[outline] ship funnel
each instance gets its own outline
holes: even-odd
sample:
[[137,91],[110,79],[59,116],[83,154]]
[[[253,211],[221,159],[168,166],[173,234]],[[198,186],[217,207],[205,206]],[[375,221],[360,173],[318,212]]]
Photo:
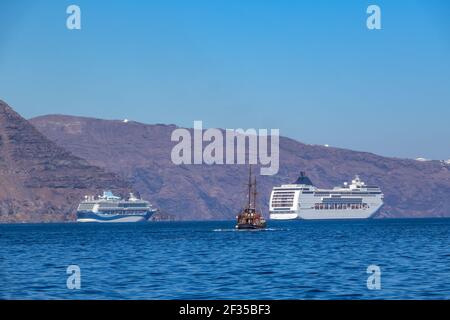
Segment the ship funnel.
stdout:
[[129,201],[136,201],[139,199],[133,194],[135,193],[129,193]]
[[311,180],[307,177],[304,171],[301,171],[300,174],[299,178],[296,180],[295,184],[299,184],[313,186],[313,184]]

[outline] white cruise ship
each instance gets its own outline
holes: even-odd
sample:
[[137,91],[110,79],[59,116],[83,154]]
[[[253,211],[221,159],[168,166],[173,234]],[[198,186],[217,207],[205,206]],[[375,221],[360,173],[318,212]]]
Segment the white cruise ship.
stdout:
[[115,196],[109,191],[105,191],[102,195],[97,197],[91,196],[85,196],[85,200],[79,204],[77,212],[77,222],[140,222],[148,220],[157,210],[153,208],[149,202],[147,201],[136,198],[132,193],[128,199],[122,199],[119,197]]
[[273,188],[270,199],[270,218],[276,220],[306,219],[308,220],[319,219],[366,219],[371,217],[382,207],[384,196],[379,187],[366,185],[357,175],[350,184],[346,183],[342,186],[331,189],[317,189],[303,171],[300,176],[294,184],[288,184]]

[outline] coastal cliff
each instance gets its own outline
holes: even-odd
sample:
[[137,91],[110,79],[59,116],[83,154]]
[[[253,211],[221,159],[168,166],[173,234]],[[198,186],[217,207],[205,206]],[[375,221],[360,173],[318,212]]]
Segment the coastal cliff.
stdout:
[[116,174],[107,172],[104,168],[91,165],[85,160],[69,152],[48,139],[26,120],[18,114],[4,102],[0,100],[0,222],[39,222],[74,221],[77,204],[81,201],[84,195],[98,193],[106,187],[120,194],[125,194],[131,189],[128,183]]

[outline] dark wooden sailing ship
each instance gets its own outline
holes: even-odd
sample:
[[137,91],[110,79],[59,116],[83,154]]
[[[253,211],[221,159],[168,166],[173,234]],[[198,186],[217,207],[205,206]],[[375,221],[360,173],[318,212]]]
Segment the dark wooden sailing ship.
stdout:
[[245,207],[241,211],[237,218],[236,229],[262,229],[266,228],[266,221],[263,217],[260,210],[257,209],[256,204],[257,189],[256,188],[256,176],[253,180],[252,175],[252,170],[251,165],[249,170],[248,193],[248,201]]

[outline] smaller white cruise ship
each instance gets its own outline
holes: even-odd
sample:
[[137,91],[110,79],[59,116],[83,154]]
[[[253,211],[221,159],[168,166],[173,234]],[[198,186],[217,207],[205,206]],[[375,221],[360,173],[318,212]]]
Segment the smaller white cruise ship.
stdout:
[[379,187],[367,185],[357,176],[352,180],[351,184],[345,183],[341,186],[330,189],[317,189],[303,171],[295,183],[273,188],[270,199],[270,218],[276,220],[307,219],[305,220],[336,219],[366,219],[372,217],[382,207],[384,196]]
[[85,196],[85,199],[79,205],[77,211],[77,222],[140,222],[147,221],[157,211],[148,201],[142,200],[137,198],[131,193],[128,199],[123,199],[113,195],[113,193],[109,191],[105,191],[102,195],[97,197],[91,196]]

